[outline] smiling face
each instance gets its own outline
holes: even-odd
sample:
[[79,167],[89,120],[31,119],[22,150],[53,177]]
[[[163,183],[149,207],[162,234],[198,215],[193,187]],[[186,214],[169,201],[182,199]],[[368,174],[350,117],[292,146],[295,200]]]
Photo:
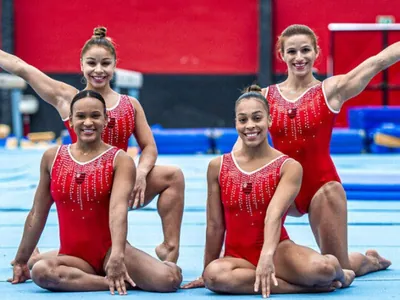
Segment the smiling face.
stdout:
[[267,108],[266,104],[263,103],[261,99],[256,98],[255,97],[242,99],[237,105],[236,110],[236,129],[240,137],[245,145],[249,147],[254,147],[258,146],[266,140],[268,131],[268,127],[270,126],[270,117]]
[[317,50],[313,45],[313,42],[310,36],[302,34],[298,34],[285,38],[283,45],[283,49],[281,49],[281,53],[282,59],[287,63],[288,72],[296,76],[302,77],[308,75],[312,70],[315,61],[318,55]]
[[107,49],[101,46],[96,46],[96,45],[89,48],[83,55],[81,61],[81,69],[85,78],[87,82],[88,88],[93,90],[100,89],[110,85],[110,81],[112,78],[115,71],[116,63],[115,58],[111,52]]
[[107,123],[105,112],[105,107],[103,103],[99,100],[95,98],[90,97],[86,97],[79,100],[74,103],[71,113],[70,120],[70,124],[77,136],[78,140],[85,143],[91,143],[97,141],[101,139],[101,134],[105,127]]

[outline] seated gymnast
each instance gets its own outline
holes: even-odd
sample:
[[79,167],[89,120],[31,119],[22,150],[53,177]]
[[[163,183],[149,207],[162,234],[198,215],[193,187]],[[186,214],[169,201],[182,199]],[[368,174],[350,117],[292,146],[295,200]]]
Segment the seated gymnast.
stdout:
[[[283,225],[287,211],[300,189],[302,178],[302,168],[299,163],[268,145],[267,134],[271,122],[268,104],[260,93],[253,91],[252,86],[235,102],[236,129],[243,142],[241,149],[214,159],[209,164],[207,178],[208,185],[206,241],[203,273],[200,278],[183,286],[183,288],[205,287],[217,293],[244,294],[261,294],[266,297],[273,293],[289,293],[326,292],[350,286],[356,274],[352,271],[342,269],[337,258],[331,255],[322,255],[310,248],[298,245],[291,241]],[[225,238],[225,251],[223,257],[219,255]]]
[[[111,88],[111,81],[115,76],[118,61],[114,41],[106,35],[107,29],[103,27],[95,27],[93,36],[81,47],[80,64],[86,90],[94,90],[102,95],[106,103],[108,120],[108,125],[102,133],[102,138],[106,143],[127,151],[130,137],[134,136],[141,150],[137,165],[136,180],[128,205],[130,209],[142,209],[157,197],[157,210],[160,217],[163,230],[163,240],[155,249],[156,254],[161,261],[177,262],[179,255],[181,226],[184,207],[184,176],[180,168],[156,164],[158,154],[156,143],[142,106],[138,100],[127,95],[119,94]],[[0,68],[25,80],[41,99],[54,107],[62,119],[74,144],[77,140],[75,133],[69,125],[70,103],[78,91],[75,87],[60,81],[51,78],[35,67],[15,56],[0,50]],[[51,251],[40,254],[39,249],[35,249],[28,264],[31,268],[38,260],[57,256],[57,251]]]
[[[128,203],[135,183],[136,171],[133,159],[122,150],[104,143],[101,138],[102,133],[107,124],[106,104],[101,94],[91,90],[85,90],[75,95],[70,105],[70,123],[77,136],[77,142],[70,145],[64,145],[47,150],[43,155],[40,168],[40,179],[32,208],[26,219],[24,231],[15,259],[13,270],[13,278],[8,280],[14,284],[24,282],[31,278],[39,287],[52,291],[74,292],[110,290],[111,294],[125,295],[128,289],[136,287],[146,291],[161,292],[177,291],[182,280],[181,269],[171,262],[162,262],[131,246],[127,241],[127,225]],[[59,223],[60,245],[58,255],[38,261],[30,271],[28,267],[28,261],[40,238],[53,202],[56,204]]]

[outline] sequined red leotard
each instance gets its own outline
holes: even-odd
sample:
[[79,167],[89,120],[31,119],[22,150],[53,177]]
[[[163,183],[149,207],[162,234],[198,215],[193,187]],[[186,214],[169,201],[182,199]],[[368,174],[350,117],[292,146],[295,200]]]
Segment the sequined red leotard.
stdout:
[[81,258],[87,262],[93,267],[97,274],[104,274],[103,267],[104,258],[111,246],[111,236],[109,226],[109,204],[113,180],[114,166],[114,161],[119,149],[115,147],[109,149],[90,161],[83,163],[77,161],[71,156],[69,145],[63,145],[59,149],[53,163],[51,171],[51,195],[56,205],[59,223],[60,243],[59,254],[72,256]]
[[[223,155],[219,177],[220,190],[221,200],[223,205],[226,230],[225,247],[225,256],[237,257],[245,259],[256,266],[263,246],[264,238],[264,223],[267,209],[278,185],[280,179],[281,167],[289,158],[285,155],[280,156],[261,168],[251,172],[246,172],[240,169],[232,153]],[[288,235],[283,225],[286,215],[282,218],[282,221],[280,241],[289,239]]]
[[291,101],[283,97],[277,85],[273,85],[269,87],[266,98],[270,106],[270,110],[272,121],[272,125],[270,131],[274,147],[280,151],[298,161],[303,166],[303,179],[301,189],[295,201],[298,211],[303,214],[307,213],[312,199],[318,190],[326,183],[332,181],[341,182],[330,155],[330,142],[335,119],[338,112],[333,110],[328,104],[323,89],[323,83],[319,83],[306,91],[297,100]]
[[[112,108],[107,108],[108,123],[102,134],[102,140],[106,143],[124,150],[127,151],[128,147],[129,138],[133,133],[135,129],[135,111],[130,99],[127,95],[120,95],[118,103]],[[69,120],[63,120],[66,127],[71,137],[72,143],[75,143],[77,140],[76,134],[69,124]]]

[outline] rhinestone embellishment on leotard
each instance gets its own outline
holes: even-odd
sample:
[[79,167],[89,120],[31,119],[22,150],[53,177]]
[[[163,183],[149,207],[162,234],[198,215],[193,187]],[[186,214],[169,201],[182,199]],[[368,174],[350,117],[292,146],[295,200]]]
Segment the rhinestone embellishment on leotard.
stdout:
[[250,194],[252,190],[252,183],[250,182],[244,182],[242,185],[242,191],[246,194]]
[[81,211],[85,209],[95,208],[94,203],[99,204],[105,201],[108,202],[112,184],[113,169],[113,165],[115,154],[118,150],[115,148],[111,148],[90,161],[83,163],[76,162],[70,155],[68,150],[68,146],[62,146],[59,151],[51,171],[52,177],[52,196],[57,205],[66,205],[73,211]]
[[223,159],[220,174],[221,200],[225,208],[237,216],[239,216],[243,213],[252,217],[256,214],[259,215],[260,210],[264,216],[267,207],[274,193],[279,180],[280,166],[286,158],[284,156],[269,163],[256,171],[247,174],[241,171],[235,164],[231,155],[226,155]]
[[115,118],[111,117],[110,117],[108,121],[107,126],[108,128],[112,128],[114,127],[116,122]]
[[[327,106],[322,88],[322,84],[318,84],[308,89],[301,97],[294,100],[288,100],[280,93],[279,88],[275,85],[271,86],[267,96],[271,115],[272,123],[270,131],[277,149],[289,155],[293,153],[287,150],[294,150],[294,152],[299,148],[304,146],[307,139],[315,138],[315,132],[322,132],[320,129],[322,122],[332,122],[332,115]],[[292,143],[296,143],[295,147]]]
[[75,177],[76,183],[81,184],[83,183],[86,175],[84,172],[78,172]]
[[129,139],[134,131],[135,127],[135,111],[133,106],[129,97],[125,95],[120,96],[119,104],[113,109],[107,111],[108,118],[109,120],[107,126],[103,132],[102,137],[103,141],[109,144],[117,147],[121,149],[127,149]]
[[291,108],[287,110],[287,113],[290,119],[292,119],[296,116],[297,110],[297,108]]

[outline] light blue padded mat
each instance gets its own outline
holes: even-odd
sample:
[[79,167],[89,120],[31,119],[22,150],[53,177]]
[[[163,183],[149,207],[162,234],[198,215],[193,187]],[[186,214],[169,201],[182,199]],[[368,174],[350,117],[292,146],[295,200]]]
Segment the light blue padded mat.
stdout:
[[[400,200],[400,155],[338,155],[333,158],[344,185],[348,192],[348,200]],[[18,150],[14,151],[0,150],[0,197],[0,209],[6,210],[19,209],[29,210],[39,176],[39,165],[43,150]],[[170,164],[180,166],[185,174],[186,184],[186,202],[185,209],[203,209],[206,196],[206,183],[205,179],[208,163],[215,155],[189,155],[169,156],[160,156],[156,164]],[[156,208],[154,203],[147,208]]]
[[[286,295],[272,295],[272,298],[289,299],[387,299],[395,299],[400,296],[398,288],[400,280],[400,201],[383,201],[379,199],[367,201],[359,200],[348,201],[349,239],[349,251],[364,251],[372,248],[376,249],[384,256],[392,260],[393,264],[389,270],[368,275],[357,279],[350,288],[326,294]],[[13,286],[5,281],[13,273],[9,263],[14,256],[20,240],[24,222],[31,204],[38,178],[38,172],[42,151],[0,151],[0,299],[19,299],[23,297],[42,300],[46,298],[65,300],[70,298],[83,299],[110,299],[108,292],[84,293],[52,293],[45,291],[30,283]],[[178,165],[182,167],[186,178],[186,202],[183,222],[179,265],[183,268],[184,283],[201,275],[205,236],[205,213],[206,187],[205,176],[208,162],[213,156],[161,156],[156,163]],[[400,182],[399,156],[345,155],[333,157],[344,184],[395,184]],[[154,249],[162,240],[161,223],[153,202],[146,209],[129,212],[129,241],[135,246],[154,256]],[[131,291],[128,296],[144,299],[214,299],[237,298],[260,299],[262,296],[231,296],[217,295],[205,289],[197,289],[165,294]],[[317,249],[314,238],[308,225],[307,215],[300,218],[287,217],[286,225],[287,229],[292,239],[297,243]],[[58,233],[58,223],[55,209],[53,208],[39,244],[41,251],[55,249],[59,246]]]

